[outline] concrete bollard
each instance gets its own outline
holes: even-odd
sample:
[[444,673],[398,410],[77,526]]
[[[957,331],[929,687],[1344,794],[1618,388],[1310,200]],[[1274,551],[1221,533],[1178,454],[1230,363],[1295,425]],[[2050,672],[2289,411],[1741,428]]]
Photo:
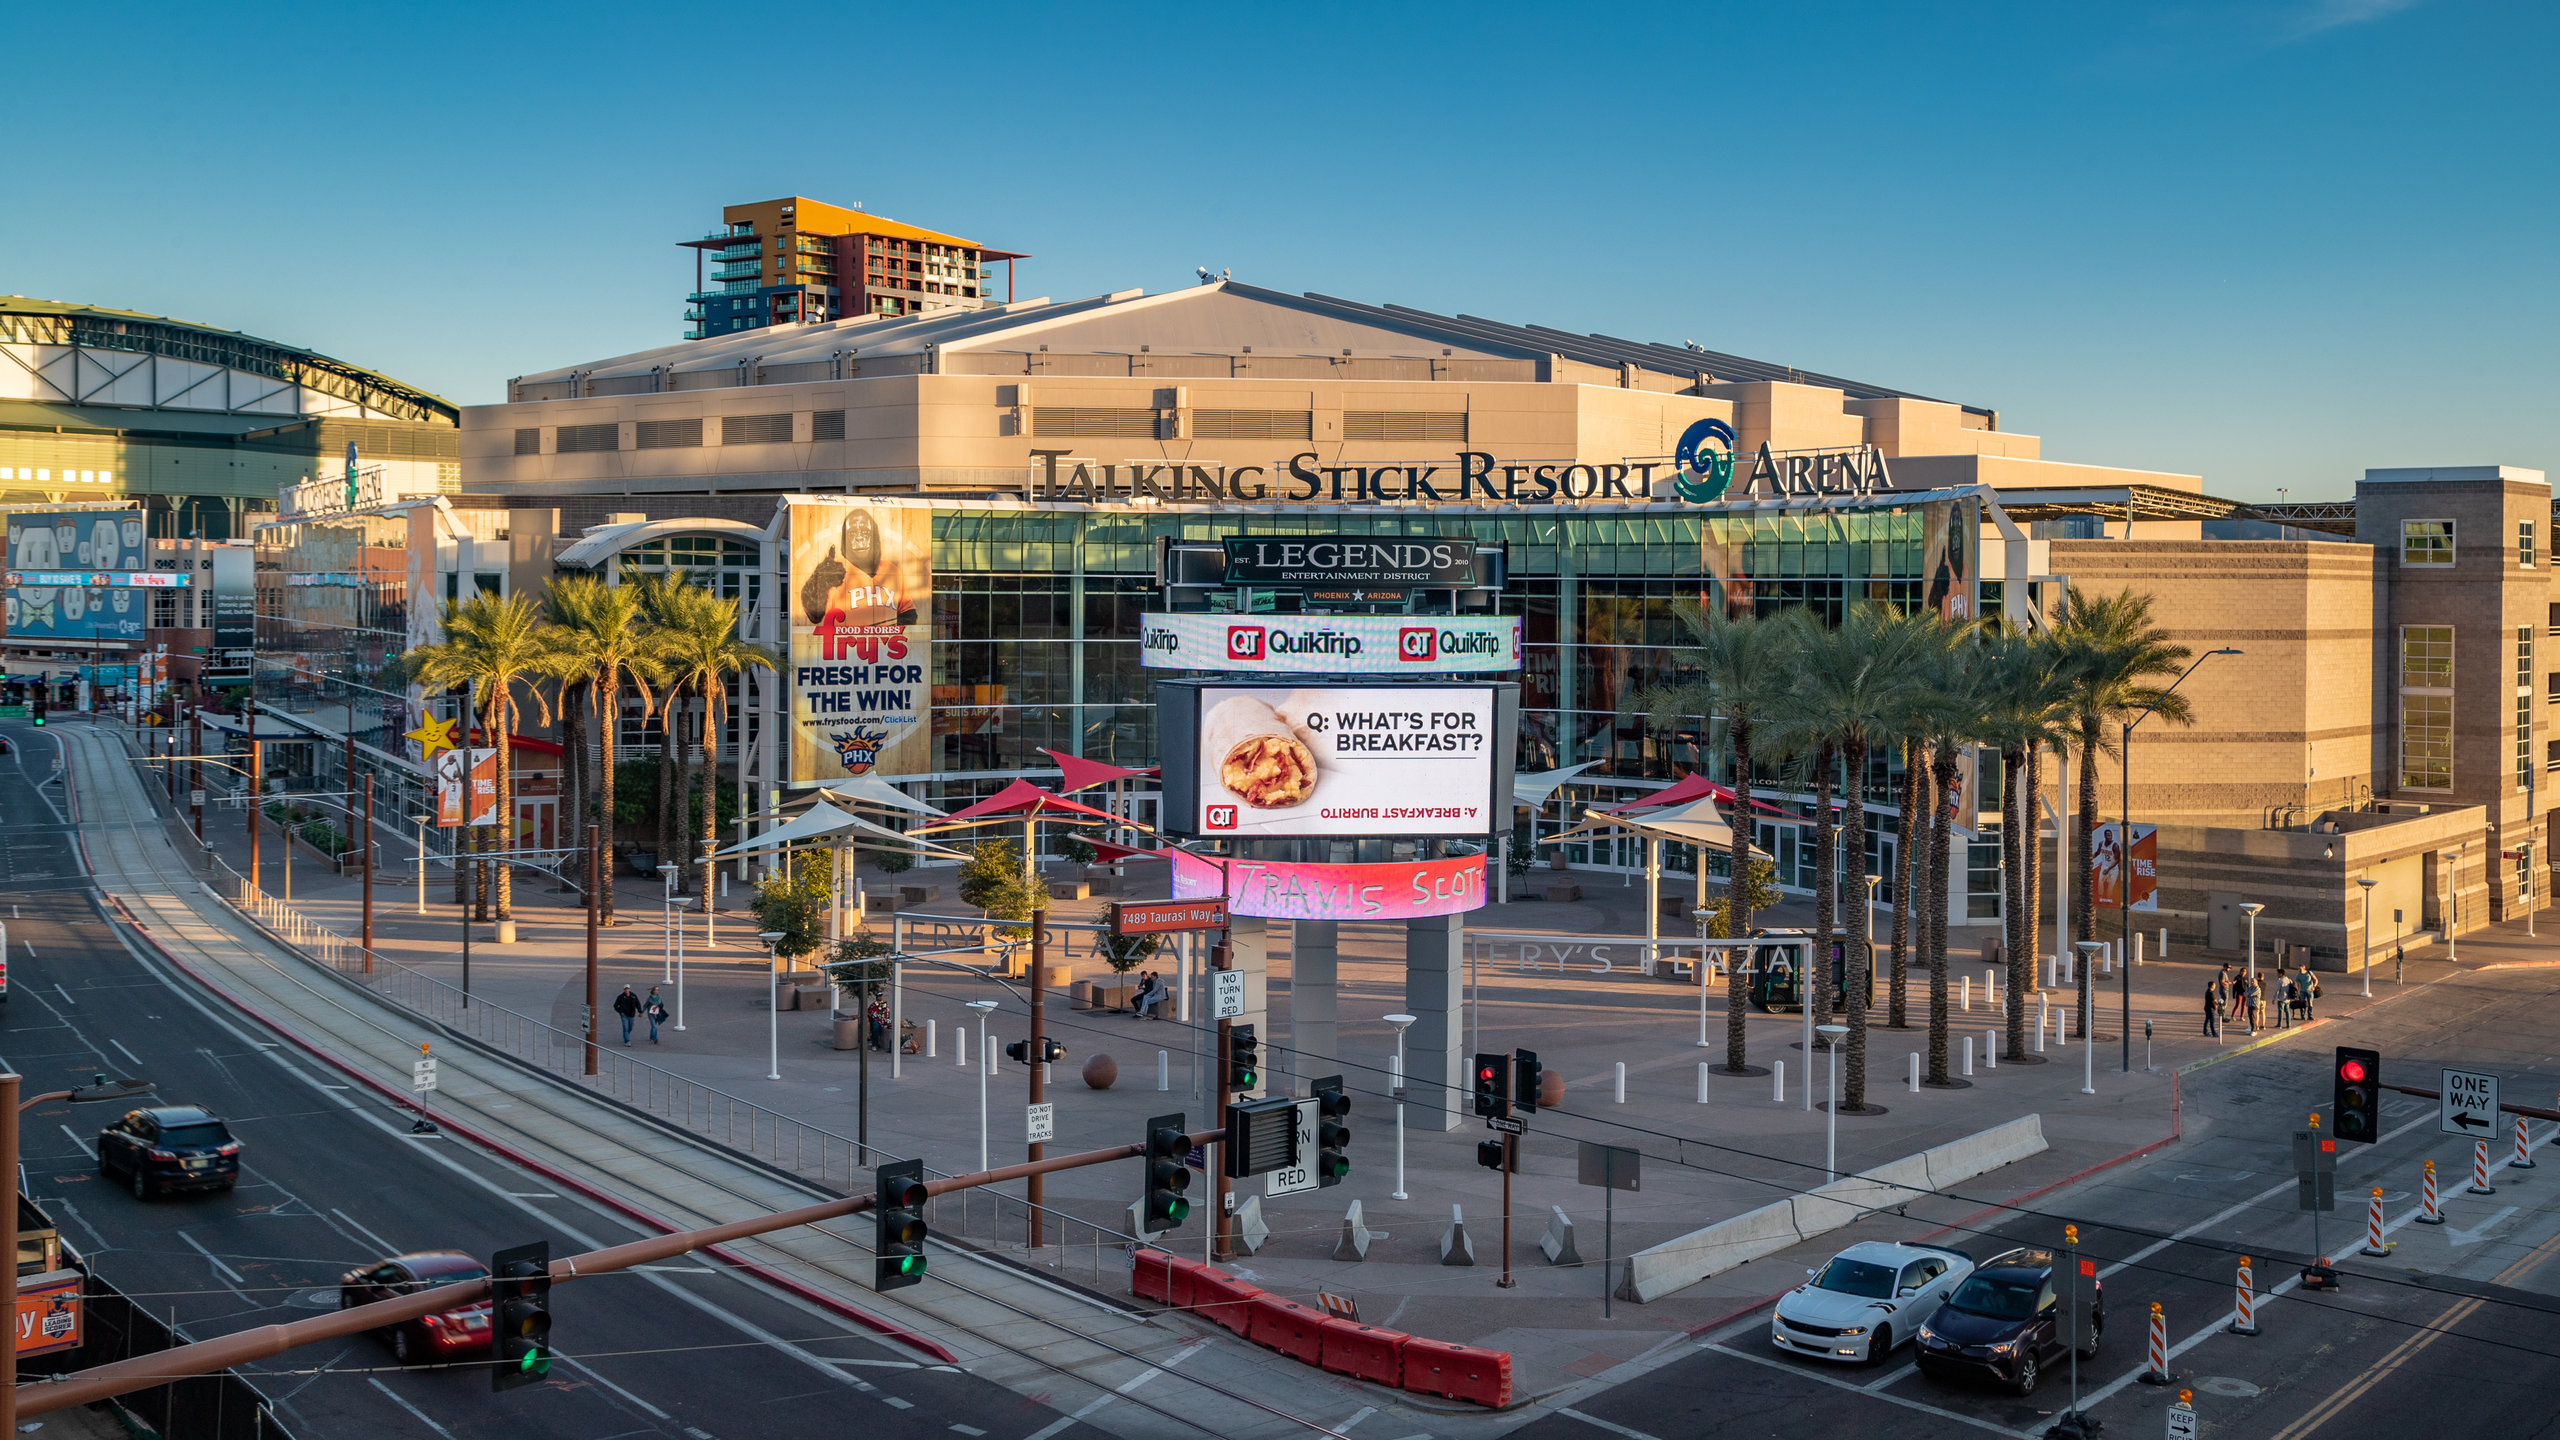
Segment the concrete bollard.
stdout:
[[2158,958],[2164,961],[2169,958],[2169,948],[2168,931],[2164,925],[2157,930],[2158,941],[2157,950]]
[[1475,1264],[1472,1245],[1464,1226],[1462,1207],[1453,1203],[1451,1222],[1439,1241],[1440,1263],[1445,1266],[1471,1266]]
[[1999,971],[1995,968],[1988,968],[1985,973],[1985,987],[1986,1003],[1989,1008],[1996,1010],[2000,1003],[1998,985]]
[[2132,948],[2131,961],[2134,966],[2139,967],[2145,961],[2145,945],[2147,937],[2143,932],[2135,932],[2132,938]]
[[1614,1072],[1613,1099],[1615,1103],[1625,1103],[1626,1094],[1626,1066],[1624,1061],[1615,1063]]
[[1710,1065],[1706,1062],[1698,1062],[1696,1072],[1696,1104],[1708,1104],[1710,1095]]
[[1783,1059],[1773,1061],[1771,1073],[1773,1085],[1772,1098],[1775,1103],[1785,1103],[1785,1089],[1784,1085],[1785,1069]]
[[968,1033],[965,1026],[955,1027],[955,1067],[965,1070],[969,1067],[969,1057]]
[[1996,1030],[1986,1030],[1984,1039],[1985,1051],[1985,1069],[1996,1069],[1998,1061]]
[[1971,989],[1969,976],[1961,976],[1960,980],[1959,997],[1959,1010],[1967,1012],[1971,1011]]
[[1573,1222],[1560,1206],[1551,1206],[1548,1226],[1539,1243],[1539,1248],[1552,1266],[1578,1266],[1583,1263],[1576,1246]]
[[1365,1260],[1373,1235],[1365,1225],[1361,1200],[1355,1199],[1350,1204],[1344,1218],[1341,1235],[1333,1255],[1336,1261],[1360,1262]]
[[1169,1091],[1169,1052],[1159,1048],[1157,1059],[1157,1084],[1156,1089],[1160,1092]]
[[2038,1000],[2039,1009],[2035,1031],[2034,1049],[2036,1053],[2043,1053],[2045,1049],[2045,1031],[2049,1027],[2052,1010],[2049,996],[2039,995]]
[[2056,1049],[2065,1050],[2069,1049],[2069,1022],[2072,1012],[2067,1007],[2053,1011],[2054,1027],[2054,1045]]
[[1971,1077],[1974,1073],[1975,1042],[1972,1036],[1968,1035],[1962,1039],[1962,1076]]
[[[1908,1078],[1908,1088],[1911,1093],[1918,1094],[1921,1084],[1921,1058],[1918,1052],[1911,1052],[1909,1057]],[[1968,1039],[1968,1056],[1967,1073],[1970,1073],[1970,1042]]]

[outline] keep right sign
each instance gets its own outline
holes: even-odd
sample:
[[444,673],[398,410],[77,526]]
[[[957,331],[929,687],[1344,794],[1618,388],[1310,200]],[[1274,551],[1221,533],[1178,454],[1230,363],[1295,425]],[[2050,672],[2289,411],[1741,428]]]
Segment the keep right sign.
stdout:
[[2461,1071],[2447,1068],[2441,1072],[2440,1127],[2444,1133],[2473,1137],[2493,1137],[2497,1129],[2499,1112],[2499,1078],[2493,1074]]

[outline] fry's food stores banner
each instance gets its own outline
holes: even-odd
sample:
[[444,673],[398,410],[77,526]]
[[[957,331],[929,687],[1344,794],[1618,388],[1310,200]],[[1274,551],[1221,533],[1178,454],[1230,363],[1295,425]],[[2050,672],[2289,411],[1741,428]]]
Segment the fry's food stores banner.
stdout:
[[928,507],[794,497],[787,501],[788,570],[783,582],[789,617],[790,774],[793,787],[804,787],[867,774],[922,774],[935,769],[931,717],[931,512]]

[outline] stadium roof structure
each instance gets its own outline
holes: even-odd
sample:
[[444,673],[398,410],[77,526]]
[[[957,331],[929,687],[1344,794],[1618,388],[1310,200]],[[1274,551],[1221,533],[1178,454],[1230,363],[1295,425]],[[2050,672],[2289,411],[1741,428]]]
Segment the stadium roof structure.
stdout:
[[[30,345],[154,357],[312,390],[374,417],[449,425],[459,424],[456,404],[378,372],[315,352],[241,333],[145,313],[12,295],[0,297],[0,345]],[[183,386],[155,384],[145,393],[133,389],[133,368],[99,360],[84,366],[76,353],[62,375],[49,366],[36,373],[36,403],[80,408],[111,407],[230,414],[271,421],[278,412],[273,404],[253,406],[208,398],[198,369],[187,368]]]

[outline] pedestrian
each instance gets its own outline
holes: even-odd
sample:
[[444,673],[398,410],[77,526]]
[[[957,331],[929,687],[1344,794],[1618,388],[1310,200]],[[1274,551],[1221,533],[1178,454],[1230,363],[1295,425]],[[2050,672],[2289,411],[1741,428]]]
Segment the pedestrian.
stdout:
[[2222,979],[2218,976],[2208,982],[2204,999],[2203,1034],[2208,1037],[2220,1038],[2224,992]]
[[2402,983],[2403,971],[2403,963],[2405,959],[2405,944],[2395,946],[2394,963],[2394,985]]
[[1146,1017],[1157,982],[1153,971],[1141,971],[1139,987],[1133,996],[1130,1008],[1132,1015]]
[[2276,1029],[2281,1030],[2288,1027],[2291,1022],[2292,1007],[2295,988],[2292,976],[2284,962],[2280,961],[2273,989]]
[[889,1009],[885,998],[875,995],[870,1002],[867,1012],[870,1044],[873,1049],[886,1053],[888,1048]]
[[2265,1023],[2266,999],[2266,983],[2262,977],[2253,974],[2248,977],[2246,998],[2248,1033],[2254,1036]]
[[2306,967],[2302,977],[2303,989],[2300,997],[2301,1017],[2306,1023],[2315,1018],[2315,1003],[2321,994],[2321,988],[2317,975]]
[[631,986],[626,984],[614,1001],[612,1007],[620,1018],[622,1043],[628,1046],[631,1042],[634,1021],[641,1011],[640,1003]]
[[653,985],[643,1001],[643,1011],[649,1022],[649,1039],[651,1043],[659,1043],[659,1032],[661,1024],[667,1019],[668,1011],[658,987]]
[[2247,991],[2246,974],[2236,975],[2231,974],[2231,966],[2225,965],[2225,989],[2228,1000],[2226,1020],[2245,1022],[2247,1013]]

